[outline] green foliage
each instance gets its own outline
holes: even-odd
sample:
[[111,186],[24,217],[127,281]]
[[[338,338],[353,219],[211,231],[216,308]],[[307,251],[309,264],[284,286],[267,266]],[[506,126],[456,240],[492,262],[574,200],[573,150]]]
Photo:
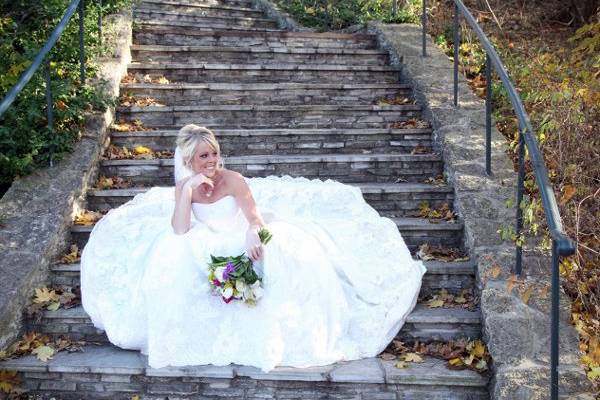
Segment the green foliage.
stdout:
[[[79,73],[79,20],[76,12],[47,58],[7,111],[0,118],[0,187],[8,187],[15,177],[29,174],[38,167],[47,165],[51,157],[58,161],[71,147],[78,138],[85,121],[85,111],[103,110],[112,100],[87,85],[81,85]],[[42,2],[30,0],[0,0],[0,99],[4,97],[17,82],[47,40],[68,7],[70,0],[46,0]],[[92,62],[103,50],[98,37],[97,22],[99,13],[108,14],[131,4],[133,0],[105,0],[101,10],[96,1],[86,1],[86,13],[84,21],[86,62],[86,75],[89,80],[97,75],[97,66]],[[47,125],[47,115],[46,86],[44,76],[46,65],[50,72],[54,115],[54,125],[51,131]]]
[[393,0],[275,0],[279,7],[290,14],[303,25],[319,29],[319,30],[340,29],[356,24],[361,24],[371,20],[381,20],[385,22],[403,23],[407,22],[418,23],[420,16],[421,0],[398,0],[398,9],[396,14],[392,14]]

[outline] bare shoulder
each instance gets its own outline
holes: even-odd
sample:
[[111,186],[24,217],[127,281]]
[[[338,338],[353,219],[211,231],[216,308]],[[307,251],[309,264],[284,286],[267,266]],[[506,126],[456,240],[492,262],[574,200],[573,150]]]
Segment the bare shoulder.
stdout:
[[234,194],[246,191],[248,186],[243,175],[235,171],[225,169],[221,171],[222,175],[223,182],[227,188],[227,191]]

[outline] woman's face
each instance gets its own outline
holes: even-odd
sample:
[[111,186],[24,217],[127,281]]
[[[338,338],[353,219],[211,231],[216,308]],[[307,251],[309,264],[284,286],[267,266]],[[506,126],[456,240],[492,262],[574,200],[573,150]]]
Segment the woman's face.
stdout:
[[199,143],[191,160],[191,168],[196,173],[201,173],[207,177],[213,177],[217,171],[220,159],[220,156],[216,150],[206,142]]

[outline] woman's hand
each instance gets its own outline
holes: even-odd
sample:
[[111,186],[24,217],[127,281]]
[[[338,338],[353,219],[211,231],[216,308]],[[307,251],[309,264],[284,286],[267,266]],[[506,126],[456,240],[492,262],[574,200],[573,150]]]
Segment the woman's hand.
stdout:
[[190,177],[185,181],[184,185],[188,187],[193,191],[200,186],[201,192],[208,197],[212,194],[214,188],[214,184],[213,180],[200,173]]
[[251,261],[255,262],[261,258],[263,254],[263,246],[261,242],[260,238],[258,234],[258,227],[251,226],[248,230],[246,234],[246,252]]

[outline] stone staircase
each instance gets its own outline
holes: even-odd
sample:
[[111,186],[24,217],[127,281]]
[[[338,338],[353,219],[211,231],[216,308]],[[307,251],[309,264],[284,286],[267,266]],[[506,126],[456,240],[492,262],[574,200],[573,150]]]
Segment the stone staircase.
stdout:
[[[134,11],[135,27],[130,73],[166,78],[170,83],[127,82],[121,85],[121,95],[153,98],[161,105],[118,107],[118,121],[141,121],[146,131],[111,133],[111,144],[130,147],[142,145],[157,151],[173,149],[178,128],[190,122],[214,129],[221,144],[226,166],[248,177],[286,174],[310,178],[335,179],[359,187],[368,203],[395,223],[413,253],[422,243],[448,247],[462,246],[462,223],[419,218],[419,205],[426,201],[432,209],[453,201],[452,187],[424,183],[442,174],[442,158],[432,150],[431,128],[397,128],[398,123],[420,117],[421,107],[411,101],[411,86],[399,82],[399,69],[387,65],[387,53],[378,49],[375,36],[287,31],[277,29],[278,23],[252,7],[252,0],[143,0]],[[56,337],[63,335],[96,343],[75,354],[59,353],[46,364],[31,356],[0,362],[0,369],[18,370],[23,376],[25,387],[35,393],[60,399],[127,398],[139,393],[143,399],[215,398],[242,399],[488,399],[487,378],[469,370],[449,370],[444,361],[426,357],[424,363],[412,363],[408,369],[394,368],[394,362],[376,358],[303,369],[279,368],[267,374],[249,366],[199,366],[153,369],[139,352],[124,350],[110,344],[104,332],[95,328],[82,307],[44,312],[40,319],[30,321],[28,328]],[[102,160],[99,175],[123,177],[135,183],[132,189],[91,190],[87,196],[88,210],[105,210],[117,207],[153,185],[173,185],[173,159]],[[397,336],[405,342],[480,337],[480,313],[478,309],[430,308],[420,302]],[[453,293],[474,288],[476,266],[473,261],[451,262],[427,261],[421,298],[443,289]],[[51,284],[74,286],[79,285],[79,264],[59,264],[51,266]],[[73,242],[83,248],[93,227],[74,225],[71,231]],[[405,104],[391,105],[379,103],[383,98],[407,98]]]

